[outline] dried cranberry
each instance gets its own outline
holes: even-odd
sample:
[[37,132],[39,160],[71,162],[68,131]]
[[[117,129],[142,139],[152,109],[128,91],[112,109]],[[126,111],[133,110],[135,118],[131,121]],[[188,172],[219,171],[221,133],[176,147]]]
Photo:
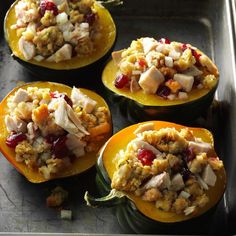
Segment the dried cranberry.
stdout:
[[62,136],[58,138],[53,142],[51,150],[52,154],[54,154],[56,158],[62,158],[69,155],[68,154],[69,151],[66,145],[67,136],[66,138],[66,136]]
[[170,44],[172,42],[167,38],[162,38],[158,41],[161,43],[166,44]]
[[42,0],[40,3],[40,12],[42,16],[45,14],[46,10],[51,11],[53,11],[53,13],[55,16],[58,15],[58,9],[54,2],[47,0]]
[[145,60],[141,59],[140,60],[139,58],[138,63],[141,67],[145,67],[147,65]]
[[164,85],[162,86],[160,86],[157,91],[157,95],[161,96],[159,97],[167,98],[167,96],[169,96],[171,92],[170,88]]
[[20,142],[27,139],[27,136],[25,134],[21,133],[15,133],[10,135],[9,135],[7,139],[6,140],[6,145],[11,148],[15,148],[18,144]]
[[63,96],[64,100],[68,103],[66,104],[70,105],[72,108],[73,104],[73,103],[71,99],[66,95]]
[[193,87],[195,88],[202,82],[197,78],[195,77],[194,80]]
[[187,163],[193,160],[193,158],[194,160],[196,156],[192,148],[187,148],[185,151],[185,160]]
[[49,144],[53,144],[54,141],[58,139],[58,136],[55,136],[51,134],[48,134],[45,138],[47,143]]
[[76,155],[74,154],[70,154],[69,157],[70,161],[72,162],[76,160]]
[[60,93],[54,92],[50,92],[50,97],[53,98],[60,98],[60,97],[64,98],[64,99],[68,104],[69,105],[72,107],[73,106],[73,102],[72,101],[67,95]]
[[182,44],[182,51],[184,51],[189,48],[187,45],[188,44]]
[[138,153],[138,160],[140,160],[143,165],[151,166],[153,161],[156,157],[156,155],[150,150],[144,149],[140,149]]
[[196,51],[197,50],[191,49],[192,54],[195,58],[198,63],[199,61],[199,60],[201,56],[201,54]]
[[180,173],[182,176],[184,181],[188,180],[191,175],[191,174],[190,170],[186,167],[183,167]]
[[86,14],[84,17],[85,21],[86,22],[90,25],[91,25],[95,22],[96,18],[96,14],[92,13],[88,13],[90,14]]
[[124,87],[128,84],[129,80],[128,76],[124,75],[125,74],[121,74],[117,76],[115,82],[115,87],[119,89],[123,88]]

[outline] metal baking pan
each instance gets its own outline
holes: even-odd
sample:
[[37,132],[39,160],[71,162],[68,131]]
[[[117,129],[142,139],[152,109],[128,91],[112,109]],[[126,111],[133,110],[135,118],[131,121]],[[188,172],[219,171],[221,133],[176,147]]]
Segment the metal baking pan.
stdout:
[[[164,0],[124,0],[124,5],[111,10],[118,28],[118,36],[115,49],[120,49],[128,46],[132,40],[142,36],[163,37],[178,41],[191,43],[201,49],[215,61],[219,68],[220,74],[220,81],[216,96],[217,107],[207,113],[200,121],[200,125],[210,128],[214,133],[216,141],[216,148],[220,156],[224,161],[227,170],[228,184],[225,194],[212,217],[208,219],[207,227],[191,228],[191,234],[205,234],[217,235],[236,234],[235,220],[236,216],[236,148],[236,128],[235,124],[236,116],[236,88],[235,83],[236,79],[235,62],[235,4],[233,0]],[[30,183],[15,170],[1,155],[0,162],[0,230],[3,234],[8,232],[49,233],[111,234],[133,233],[119,228],[113,209],[92,209],[86,206],[83,197],[85,189],[96,194],[96,189],[94,181],[95,173],[95,168],[80,176],[36,185]],[[15,61],[11,57],[3,36],[3,31],[1,27],[0,34],[0,100],[13,88],[22,82],[42,79],[32,75]],[[58,210],[47,208],[45,200],[51,189],[58,185],[63,186],[69,193],[68,207],[73,211],[73,221],[64,221],[60,219]],[[122,113],[117,105],[108,101],[112,111],[114,128],[115,132],[133,123],[128,114]],[[87,84],[79,78],[73,85],[90,88],[104,96],[104,88],[97,83]],[[12,2],[9,0],[1,1],[0,12],[1,26],[6,11]],[[100,73],[91,73],[95,80],[100,81]],[[192,125],[199,125],[199,120],[191,122]],[[170,234],[171,231],[153,233]],[[64,83],[70,83],[65,77]],[[181,234],[187,233],[184,228]]]

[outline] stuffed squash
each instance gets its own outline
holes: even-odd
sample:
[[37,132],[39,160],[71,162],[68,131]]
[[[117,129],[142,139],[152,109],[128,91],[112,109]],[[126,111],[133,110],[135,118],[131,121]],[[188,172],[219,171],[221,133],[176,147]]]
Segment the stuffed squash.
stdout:
[[97,164],[98,173],[96,178],[99,190],[107,196],[100,198],[94,198],[86,192],[85,198],[88,205],[97,206],[116,206],[118,219],[122,226],[127,225],[133,231],[140,233],[154,233],[163,232],[168,232],[168,227],[182,227],[181,224],[188,222],[193,226],[193,218],[200,219],[200,215],[207,212],[216,205],[223,195],[226,184],[226,177],[223,163],[218,157],[215,151],[212,134],[207,129],[186,127],[172,123],[157,121],[136,124],[122,130],[110,138],[101,150]]
[[65,177],[81,173],[93,166],[96,162],[96,152],[105,142],[111,134],[112,128],[110,113],[108,106],[102,98],[97,94],[89,90],[84,89],[72,88],[62,84],[47,82],[37,82],[35,83],[30,83],[14,89],[4,98],[0,105],[1,110],[0,115],[1,122],[0,149],[3,154],[13,165],[18,170],[30,181],[35,183],[42,182],[52,179]]

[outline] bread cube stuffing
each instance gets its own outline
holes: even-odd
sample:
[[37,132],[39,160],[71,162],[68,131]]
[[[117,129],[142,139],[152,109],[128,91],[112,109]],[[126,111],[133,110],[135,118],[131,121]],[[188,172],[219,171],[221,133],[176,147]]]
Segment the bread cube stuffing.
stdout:
[[[116,77],[121,76],[126,76],[130,79],[126,86],[132,94],[140,90],[147,94],[154,94],[168,100],[187,100],[188,98],[192,99],[193,97],[188,94],[197,89],[199,90],[204,89],[210,90],[215,86],[218,80],[218,73],[216,65],[205,55],[196,48],[188,44],[184,44],[176,42],[172,42],[163,38],[159,41],[152,38],[145,37],[135,40],[133,40],[130,47],[113,53],[113,62],[118,66],[118,70]],[[165,93],[157,92],[159,87],[164,88],[160,91],[169,91]]]
[[208,193],[215,184],[217,178],[216,174],[209,164],[209,160],[214,159],[217,161],[219,159],[209,157],[206,152],[195,153],[192,160],[186,159],[186,150],[189,146],[188,143],[193,142],[201,143],[201,139],[195,137],[193,132],[187,128],[182,129],[179,131],[169,128],[164,128],[157,130],[152,130],[152,121],[137,128],[135,132],[136,138],[130,141],[125,149],[120,151],[115,158],[119,160],[116,164],[116,170],[113,175],[111,184],[112,188],[120,191],[124,191],[132,193],[139,197],[144,201],[153,202],[157,208],[166,212],[173,212],[177,214],[191,215],[207,204],[209,200]]

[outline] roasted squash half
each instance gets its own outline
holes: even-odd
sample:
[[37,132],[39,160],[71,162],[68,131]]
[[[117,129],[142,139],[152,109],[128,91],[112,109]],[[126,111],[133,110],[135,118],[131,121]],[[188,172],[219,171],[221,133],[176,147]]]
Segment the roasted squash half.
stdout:
[[[193,120],[205,112],[212,102],[219,82],[219,75],[217,67],[214,64],[206,55],[195,47],[177,42],[171,42],[179,47],[183,54],[177,61],[173,59],[165,52],[160,53],[154,50],[149,52],[155,54],[153,58],[160,56],[159,65],[150,67],[147,63],[151,63],[145,50],[145,46],[141,45],[140,41],[147,38],[142,38],[132,42],[130,47],[113,53],[113,58],[104,68],[102,76],[102,81],[110,95],[111,99],[115,97],[117,101],[120,98],[123,110],[127,110],[136,121],[140,121],[154,119],[178,122]],[[170,98],[164,93],[172,91],[186,92],[175,79],[175,73],[179,75],[189,75],[189,68],[199,68],[196,71],[205,76],[211,71],[210,74],[214,74],[214,83],[208,87],[198,88],[194,82],[198,83],[194,75],[194,80],[192,89],[188,94],[188,98]],[[142,76],[152,70],[149,75],[153,74],[155,69],[159,70],[156,76],[161,73],[162,81],[156,92],[149,93],[153,86],[150,79],[151,86],[143,90],[147,85],[147,79]],[[184,59],[187,46],[190,56],[192,52],[191,60],[195,60],[195,64],[189,62],[191,66],[187,69],[187,63],[180,69],[182,65],[180,60]],[[163,58],[168,58],[171,62],[170,68],[168,63],[164,64]],[[200,64],[201,56],[208,62]],[[118,81],[121,81],[121,76],[125,77],[117,86]],[[153,80],[157,80],[155,77]]]
[[[14,88],[0,103],[0,126],[1,130],[0,139],[0,150],[7,160],[23,175],[32,183],[39,183],[49,181],[37,169],[28,168],[23,162],[16,162],[16,156],[15,149],[10,147],[6,145],[6,140],[9,135],[8,131],[5,124],[5,118],[9,111],[7,105],[7,101],[10,96],[20,89],[27,89],[28,87],[47,88],[51,91],[57,91],[60,93],[65,93],[70,96],[72,88],[63,84],[48,82],[36,82],[32,83],[28,83],[19,87]],[[95,150],[92,152],[87,152],[82,156],[73,161],[69,168],[66,168],[54,176],[49,179],[54,179],[67,177],[79,174],[84,172],[90,168],[95,165],[97,159]],[[108,106],[101,96],[90,90],[84,89],[80,89],[82,93],[86,95],[97,102],[96,107],[104,107],[108,109],[109,122],[110,126],[109,131],[103,137],[103,139],[98,141],[98,145],[101,146],[104,144],[111,135],[112,131],[112,125],[111,121],[110,112]]]
[[98,15],[98,20],[101,27],[101,37],[95,41],[95,50],[89,55],[82,57],[72,57],[72,59],[59,62],[49,62],[44,60],[42,61],[37,61],[34,59],[27,61],[19,49],[18,43],[20,38],[21,37],[17,36],[16,30],[10,28],[12,25],[16,24],[16,15],[14,9],[16,5],[20,0],[16,0],[11,6],[6,14],[4,24],[5,39],[8,44],[14,58],[25,67],[31,71],[39,75],[55,76],[60,77],[62,71],[64,76],[69,75],[75,75],[75,72],[82,72],[89,71],[86,69],[91,69],[93,65],[99,65],[107,59],[111,50],[115,43],[116,37],[116,27],[112,17],[108,10],[101,5],[95,2],[93,7],[96,11]]
[[[215,186],[210,188],[206,193],[209,198],[209,202],[202,208],[193,214],[187,215],[181,214],[177,214],[173,212],[165,212],[162,210],[156,208],[154,203],[145,201],[140,197],[125,191],[117,191],[111,188],[111,180],[115,172],[118,159],[115,157],[120,150],[124,150],[128,143],[135,138],[134,132],[140,124],[145,124],[150,122],[144,122],[142,123],[133,125],[126,128],[117,133],[110,138],[101,150],[99,156],[97,163],[97,172],[96,181],[98,189],[104,197],[98,198],[93,197],[86,191],[85,198],[88,206],[109,207],[115,207],[118,220],[122,227],[132,232],[141,233],[183,233],[190,232],[193,227],[202,227],[206,226],[204,222],[209,222],[206,219],[213,210],[216,205],[220,200],[224,192],[226,185],[226,175],[224,167],[216,173],[217,179]],[[208,130],[201,128],[195,128],[187,127],[193,132],[194,136],[200,138],[205,142],[211,143],[213,146],[213,136]],[[154,125],[156,130],[167,127],[179,130],[186,127],[173,123],[158,121],[151,121]]]

